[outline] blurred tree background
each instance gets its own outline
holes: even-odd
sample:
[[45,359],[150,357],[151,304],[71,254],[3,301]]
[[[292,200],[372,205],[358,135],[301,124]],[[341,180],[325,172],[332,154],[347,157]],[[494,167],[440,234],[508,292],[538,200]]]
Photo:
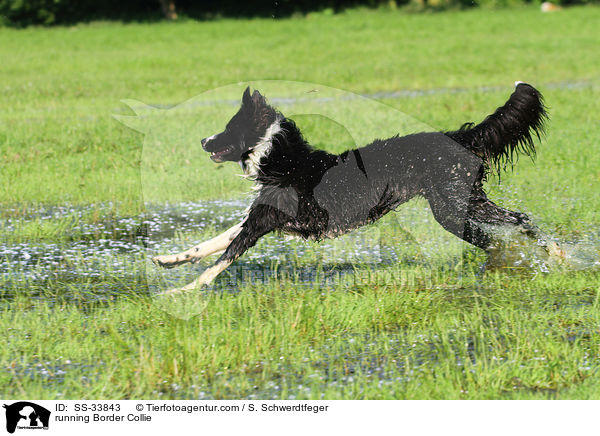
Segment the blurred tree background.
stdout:
[[[304,14],[315,11],[339,12],[347,8],[360,6],[373,8],[380,7],[396,8],[403,7],[413,11],[422,10],[436,10],[454,8],[465,8],[481,6],[488,7],[502,7],[530,3],[539,4],[542,0],[255,0],[251,2],[242,2],[234,0],[49,0],[0,0],[0,25],[15,26],[69,24],[97,20],[148,21],[164,19],[176,19],[181,16],[197,19],[213,19],[221,17],[268,17],[279,18],[297,14]],[[554,0],[557,4],[592,3],[600,0]]]

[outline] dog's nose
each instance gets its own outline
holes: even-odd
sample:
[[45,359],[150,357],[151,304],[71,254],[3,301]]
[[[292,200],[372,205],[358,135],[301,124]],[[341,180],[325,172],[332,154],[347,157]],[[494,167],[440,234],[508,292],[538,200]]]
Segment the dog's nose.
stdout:
[[212,136],[205,138],[201,140],[201,144],[204,150],[207,151],[206,147],[208,143],[209,142],[214,139],[217,135],[212,135]]

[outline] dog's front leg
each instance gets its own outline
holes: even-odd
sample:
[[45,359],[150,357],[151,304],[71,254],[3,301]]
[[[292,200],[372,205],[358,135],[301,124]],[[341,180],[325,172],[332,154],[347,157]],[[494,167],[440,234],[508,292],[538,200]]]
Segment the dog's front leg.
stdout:
[[195,246],[183,252],[172,255],[157,256],[151,259],[156,265],[166,268],[172,268],[189,262],[193,263],[197,262],[201,259],[215,253],[225,250],[241,230],[243,223],[238,223],[221,234],[209,240]]
[[214,265],[207,269],[195,280],[182,288],[178,288],[167,291],[168,294],[189,291],[193,290],[202,286],[208,284],[230,265],[234,261],[230,260],[223,260],[219,259]]
[[259,238],[277,228],[279,213],[271,213],[274,209],[269,206],[260,205],[252,208],[246,221],[242,224],[239,232],[227,247],[225,251],[215,264],[203,272],[200,277],[184,287],[168,291],[167,293],[174,293],[192,290],[208,284],[223,271],[250,248],[255,245]]

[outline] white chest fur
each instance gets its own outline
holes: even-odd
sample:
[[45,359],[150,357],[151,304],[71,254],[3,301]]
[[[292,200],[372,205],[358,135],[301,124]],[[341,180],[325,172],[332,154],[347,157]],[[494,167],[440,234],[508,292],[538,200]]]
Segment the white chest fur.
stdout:
[[240,164],[245,173],[246,176],[253,178],[257,176],[259,169],[261,160],[264,156],[268,155],[272,147],[272,141],[274,136],[281,131],[280,120],[276,119],[268,128],[265,134],[255,146],[244,162]]

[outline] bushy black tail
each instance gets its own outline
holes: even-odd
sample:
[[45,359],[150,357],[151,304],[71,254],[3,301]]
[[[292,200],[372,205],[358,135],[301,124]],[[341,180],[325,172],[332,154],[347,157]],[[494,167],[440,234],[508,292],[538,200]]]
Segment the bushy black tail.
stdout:
[[471,123],[464,124],[459,130],[445,133],[451,138],[483,159],[487,167],[495,169],[499,173],[508,164],[513,165],[513,159],[517,153],[523,153],[531,157],[535,157],[534,135],[539,139],[544,132],[544,124],[548,117],[543,101],[542,95],[532,86],[518,81],[515,90],[506,103],[478,125]]

